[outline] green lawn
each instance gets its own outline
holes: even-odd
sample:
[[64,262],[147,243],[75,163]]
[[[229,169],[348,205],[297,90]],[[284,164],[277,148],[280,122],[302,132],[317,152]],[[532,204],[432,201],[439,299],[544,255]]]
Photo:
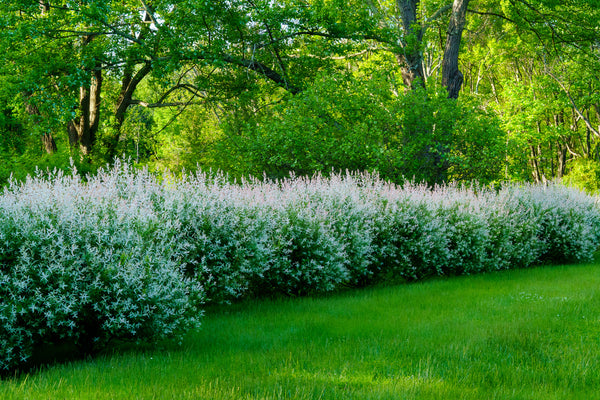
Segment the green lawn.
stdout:
[[167,344],[155,349],[146,347],[123,349],[117,354],[105,355],[91,361],[72,362],[0,382],[0,399],[379,399],[600,399],[600,264],[530,269],[345,292],[325,297],[251,302],[209,312],[200,331],[190,334],[181,345]]

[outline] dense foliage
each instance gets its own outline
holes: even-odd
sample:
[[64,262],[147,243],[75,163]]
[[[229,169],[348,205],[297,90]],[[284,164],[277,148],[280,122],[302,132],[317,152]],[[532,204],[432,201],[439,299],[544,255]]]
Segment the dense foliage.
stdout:
[[406,184],[400,188],[367,174],[290,179],[276,182],[246,182],[231,185],[225,177],[196,173],[177,178],[169,173],[159,177],[119,162],[114,168],[103,170],[84,183],[77,174],[43,174],[6,188],[0,199],[0,368],[5,371],[24,365],[36,349],[48,343],[73,343],[85,354],[106,346],[111,339],[152,340],[180,334],[200,323],[203,304],[227,302],[245,297],[277,294],[296,295],[325,292],[349,286],[361,286],[387,279],[415,280],[433,276],[447,276],[525,267],[538,263],[590,259],[600,243],[600,213],[595,198],[563,186],[508,185],[494,189],[448,185],[432,190],[424,185]]
[[393,97],[383,79],[360,77],[339,76],[322,78],[311,87],[283,104],[277,105],[253,117],[248,117],[237,126],[227,126],[228,140],[215,143],[213,157],[220,162],[211,165],[220,169],[224,160],[230,160],[229,172],[240,176],[265,174],[268,178],[284,178],[291,173],[297,176],[309,176],[316,172],[324,174],[343,171],[376,171],[385,181],[402,182],[405,178],[432,183],[436,157],[429,155],[432,148],[439,148],[438,155],[447,166],[445,179],[462,181],[477,180],[484,184],[500,179],[503,173],[502,166],[506,149],[506,136],[500,127],[500,121],[492,114],[477,108],[467,99],[449,100],[443,91],[419,89]]
[[506,180],[544,182],[562,178],[588,190],[597,190],[596,174],[581,173],[599,169],[600,71],[598,36],[600,12],[594,1],[514,0],[410,0],[394,1],[284,0],[178,1],[0,1],[0,184],[5,184],[11,174],[22,180],[36,165],[67,168],[71,156],[88,172],[123,155],[151,168],[217,168],[237,177],[246,175],[278,177],[349,170],[375,171],[399,184],[405,179],[434,183],[475,179],[485,183]]

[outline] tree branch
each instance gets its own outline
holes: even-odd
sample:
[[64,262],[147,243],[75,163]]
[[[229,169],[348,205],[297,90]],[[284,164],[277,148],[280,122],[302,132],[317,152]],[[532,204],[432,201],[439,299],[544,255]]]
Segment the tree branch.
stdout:
[[88,37],[92,38],[98,36],[107,35],[111,35],[115,33],[107,31],[99,31],[95,32],[91,31],[85,31],[62,29],[57,29],[55,30],[49,31],[48,36],[54,39],[65,39],[73,37]]
[[149,17],[151,22],[158,28],[159,25],[151,9],[144,0],[140,0],[141,3],[143,7],[147,17]]
[[514,24],[516,24],[517,23],[513,20],[501,14],[496,13],[492,12],[484,12],[476,10],[468,9],[467,12],[479,15],[490,16],[492,16],[497,17],[510,22]]
[[229,55],[224,55],[222,58],[225,62],[243,67],[252,70],[261,74],[276,83],[276,84],[294,94],[301,92],[300,88],[296,86],[291,84],[285,80],[283,76],[278,73],[265,65],[255,60],[239,59]]
[[571,95],[567,87],[551,72],[546,68],[546,73],[555,80],[569,99],[572,105],[574,110],[580,119],[584,121],[587,127],[596,137],[600,138],[600,131],[597,129],[595,129],[589,120],[579,109],[575,101]]
[[453,4],[449,4],[447,5],[442,7],[435,12],[431,17],[427,19],[427,22],[434,21],[438,19],[441,15],[452,9]]
[[285,40],[300,36],[317,36],[326,38],[331,39],[339,39],[362,40],[373,40],[380,43],[392,44],[386,39],[376,35],[337,35],[330,33],[315,31],[305,30],[289,34],[273,40],[269,42],[261,44],[257,44],[253,47],[256,49],[260,49],[274,44]]
[[147,108],[158,108],[171,107],[186,106],[192,104],[203,104],[203,102],[194,103],[188,102],[179,102],[159,103],[161,102],[155,103],[149,103],[145,101],[132,99],[130,102],[131,105],[138,105]]
[[170,125],[185,111],[188,106],[192,104],[192,100],[196,97],[193,94],[188,101],[182,105],[181,109],[173,116],[171,118],[156,134],[156,135],[160,133],[164,130]]
[[[309,54],[303,55],[306,57],[318,59],[323,60],[345,60],[351,58],[360,56],[366,54],[370,52],[376,52],[381,50],[381,48],[371,47],[355,53],[339,56],[322,56],[313,54]],[[300,55],[288,55],[289,58],[298,58],[303,57]]]
[[182,89],[187,91],[193,95],[199,97],[206,97],[206,93],[201,93],[197,87],[188,83],[181,83],[172,87],[163,94],[157,102],[158,103],[163,103],[167,98],[170,94],[180,89]]
[[63,32],[86,35],[87,34],[93,34],[116,35],[121,37],[125,39],[138,44],[144,47],[144,43],[140,40],[122,31],[115,26],[110,24],[101,18],[96,18],[92,15],[86,13],[80,9],[79,10],[66,6],[57,6],[49,3],[48,6],[49,10],[51,8],[66,11],[70,11],[76,13],[83,13],[86,17],[98,22],[105,27],[110,30],[107,32],[81,32],[73,30],[55,30],[55,32]]

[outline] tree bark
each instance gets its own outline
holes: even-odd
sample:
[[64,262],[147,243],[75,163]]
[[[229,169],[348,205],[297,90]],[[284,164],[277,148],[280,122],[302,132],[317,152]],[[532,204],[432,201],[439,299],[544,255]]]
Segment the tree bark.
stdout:
[[109,159],[115,158],[118,143],[120,139],[122,127],[126,117],[127,110],[133,103],[133,95],[136,89],[143,79],[153,70],[150,62],[147,62],[134,74],[133,70],[135,66],[129,65],[125,71],[121,83],[121,88],[119,96],[115,105],[115,109],[114,113],[115,119],[112,136],[107,144],[107,155]]
[[530,160],[532,168],[532,176],[535,183],[538,184],[542,182],[542,174],[540,170],[540,168],[538,160],[538,155],[535,146],[531,145],[530,146]]
[[423,67],[422,42],[424,29],[417,19],[417,11],[420,0],[396,0],[396,5],[400,13],[404,35],[401,40],[402,44],[402,52],[395,55],[398,63],[401,68],[403,82],[406,91],[410,91],[416,87],[425,87],[425,76]]
[[442,64],[442,85],[448,90],[448,98],[457,99],[463,82],[463,75],[459,69],[458,64],[459,53],[462,34],[466,21],[466,13],[469,0],[454,0],[451,17],[449,24]]
[[102,72],[99,66],[96,70],[92,72],[92,76],[89,86],[80,86],[79,105],[80,116],[70,121],[68,125],[70,143],[73,146],[79,145],[79,148],[84,156],[89,156],[95,143],[100,119],[100,107],[102,84]]
[[[43,118],[39,109],[31,100],[32,94],[29,92],[23,92],[22,95],[24,97],[25,105],[25,110],[28,114],[32,116],[36,116],[35,119],[39,119]],[[52,154],[57,151],[57,146],[52,134],[47,132],[41,135],[41,139],[42,145],[48,154]],[[35,122],[36,124],[39,120]]]
[[48,154],[52,154],[56,152],[57,148],[56,143],[53,137],[50,133],[45,133],[41,138],[43,144],[45,149]]
[[[586,157],[590,157],[592,153],[591,136],[591,130],[586,125]],[[590,119],[590,112],[588,108],[587,113],[587,118]]]
[[561,179],[564,175],[566,170],[567,156],[567,146],[562,143],[558,143],[558,150],[557,159],[558,157],[557,173],[556,178]]

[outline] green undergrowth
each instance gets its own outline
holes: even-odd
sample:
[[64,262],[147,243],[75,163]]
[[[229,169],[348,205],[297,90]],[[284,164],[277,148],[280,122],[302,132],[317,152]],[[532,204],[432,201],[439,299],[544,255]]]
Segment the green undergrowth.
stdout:
[[352,290],[316,297],[246,301],[227,307],[209,309],[201,328],[188,334],[179,346],[170,342],[156,347],[122,347],[89,361],[73,361],[44,368],[0,382],[1,399],[364,399],[599,399],[600,375],[600,263],[497,272],[480,275]]

